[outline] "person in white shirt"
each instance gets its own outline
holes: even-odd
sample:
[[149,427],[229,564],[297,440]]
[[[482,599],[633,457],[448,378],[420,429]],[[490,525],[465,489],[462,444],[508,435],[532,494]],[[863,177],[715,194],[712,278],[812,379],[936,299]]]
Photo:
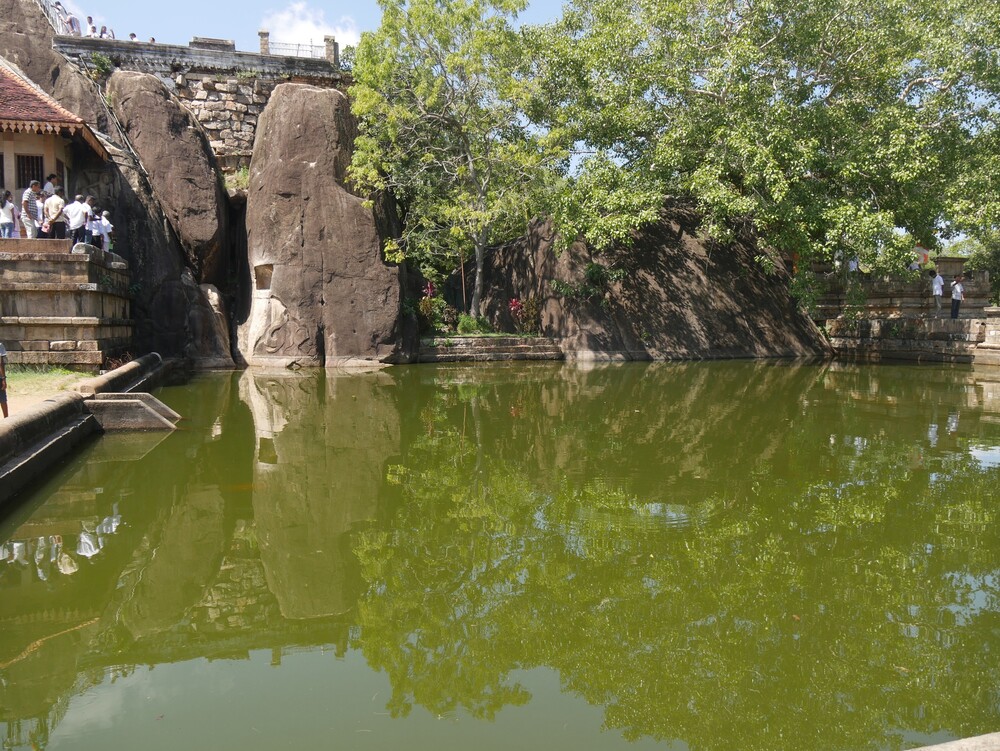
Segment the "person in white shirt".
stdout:
[[963,283],[964,277],[958,274],[951,284],[951,318],[956,320],[959,316],[959,312],[961,303],[964,299],[964,287]]
[[14,239],[15,235],[14,231],[16,216],[16,206],[13,201],[13,197],[11,191],[4,191],[0,197],[0,239]]
[[101,223],[100,208],[95,208],[93,213],[89,219],[87,224],[88,238],[88,243],[98,248],[103,248],[103,237],[101,231]]
[[63,211],[65,204],[63,197],[63,191],[61,187],[57,186],[53,188],[54,194],[47,199],[43,205],[44,222],[49,224],[48,237],[54,239],[66,239],[66,220]]
[[63,212],[67,219],[69,232],[74,244],[87,242],[86,234],[87,228],[87,224],[92,214],[91,207],[82,195],[77,195],[72,203],[66,205]]
[[109,221],[109,211],[106,210],[102,212],[100,223],[100,228],[103,245],[104,250],[111,250],[111,238],[114,228],[113,224]]
[[57,187],[61,184],[61,179],[54,173],[47,176],[45,184],[42,189],[42,192],[48,196],[54,195],[55,189]]
[[934,298],[935,308],[935,316],[940,316],[942,308],[941,299],[942,300],[944,279],[936,270],[932,270],[928,273],[931,278],[932,294]]

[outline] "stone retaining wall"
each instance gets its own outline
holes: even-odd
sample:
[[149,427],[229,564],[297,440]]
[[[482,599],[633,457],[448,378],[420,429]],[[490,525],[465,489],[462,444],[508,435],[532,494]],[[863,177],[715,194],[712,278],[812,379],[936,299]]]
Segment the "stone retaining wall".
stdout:
[[[813,318],[819,322],[835,319],[853,306],[861,316],[875,318],[932,316],[936,313],[930,280],[924,271],[923,275],[920,279],[873,277],[860,274],[852,280],[859,283],[863,294],[856,305],[852,306],[840,277],[832,274],[820,275],[820,282],[826,286],[826,291],[819,299]],[[965,299],[961,307],[961,315],[965,318],[982,318],[984,308],[989,304],[990,278],[987,271],[965,273]],[[950,278],[945,277],[941,316],[947,318],[950,314]]]
[[1000,366],[1000,307],[989,307],[985,309],[984,340],[977,348],[975,362],[982,365]]
[[835,319],[827,322],[827,333],[836,356],[840,358],[872,361],[889,360],[906,360],[920,362],[936,362],[989,364],[983,348],[987,338],[987,323],[985,319],[959,319],[909,318],[896,317],[892,318]]
[[96,373],[107,356],[117,355],[131,346],[132,333],[128,265],[121,257],[86,245],[75,246],[85,252],[71,252],[72,242],[55,240],[0,240],[0,339],[7,347],[10,364],[57,365]]
[[212,148],[224,172],[248,167],[258,118],[276,85],[286,82],[306,83],[323,88],[347,88],[348,77],[333,60],[241,52],[196,40],[187,46],[130,42],[118,40],[57,36],[54,41],[55,48],[78,66],[100,77],[106,64],[125,70],[149,73],[157,75],[206,128]]

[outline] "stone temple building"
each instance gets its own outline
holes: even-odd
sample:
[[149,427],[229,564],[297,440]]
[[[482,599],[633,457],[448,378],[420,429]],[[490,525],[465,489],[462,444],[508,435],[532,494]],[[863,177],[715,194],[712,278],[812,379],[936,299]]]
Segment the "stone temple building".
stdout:
[[[0,341],[6,346],[11,364],[56,365],[95,373],[107,358],[128,349],[132,335],[127,263],[117,255],[83,244],[74,249],[71,240],[24,239],[23,230],[21,239],[0,239]],[[89,126],[32,83],[17,67],[0,57],[0,186],[12,193],[19,210],[23,193],[33,179],[44,183],[49,174],[59,176],[71,197],[79,181],[76,173],[84,162],[107,162],[109,153]]]

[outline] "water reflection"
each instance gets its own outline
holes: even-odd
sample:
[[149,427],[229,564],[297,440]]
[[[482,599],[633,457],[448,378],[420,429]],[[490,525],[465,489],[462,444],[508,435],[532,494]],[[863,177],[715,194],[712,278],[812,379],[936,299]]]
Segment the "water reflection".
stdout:
[[[552,728],[572,724],[555,692],[538,689],[532,670],[556,674],[563,695],[600,711],[606,733],[573,741],[594,748],[654,741],[695,749],[877,749],[995,730],[1000,718],[1000,668],[991,657],[1000,646],[995,500],[1000,471],[1000,401],[995,381],[968,370],[712,363],[613,367],[421,367],[350,376],[319,373],[243,374],[207,377],[160,395],[188,419],[184,429],[141,449],[121,438],[104,438],[37,492],[31,507],[0,529],[0,720],[8,747],[84,748],[134,744],[156,718],[121,714],[71,740],[58,734],[85,696],[113,696],[151,666],[211,658],[213,675],[261,651],[283,671],[303,671],[288,655],[327,651],[387,677],[388,692],[376,702],[397,723],[412,723],[407,742],[412,748],[468,747],[418,723],[420,712],[501,722],[503,713],[537,704],[551,714]],[[271,695],[272,712],[294,717],[298,742],[318,746],[330,730],[305,710],[311,688]],[[539,745],[541,730],[514,726],[499,745]],[[171,742],[196,742],[183,727],[172,729]],[[369,680],[353,672],[346,684]]]

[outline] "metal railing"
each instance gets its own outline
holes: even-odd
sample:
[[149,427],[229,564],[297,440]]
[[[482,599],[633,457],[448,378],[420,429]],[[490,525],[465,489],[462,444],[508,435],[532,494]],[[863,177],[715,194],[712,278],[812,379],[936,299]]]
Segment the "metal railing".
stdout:
[[322,59],[326,57],[326,49],[325,45],[273,42],[269,42],[269,54],[273,55],[298,57]]

